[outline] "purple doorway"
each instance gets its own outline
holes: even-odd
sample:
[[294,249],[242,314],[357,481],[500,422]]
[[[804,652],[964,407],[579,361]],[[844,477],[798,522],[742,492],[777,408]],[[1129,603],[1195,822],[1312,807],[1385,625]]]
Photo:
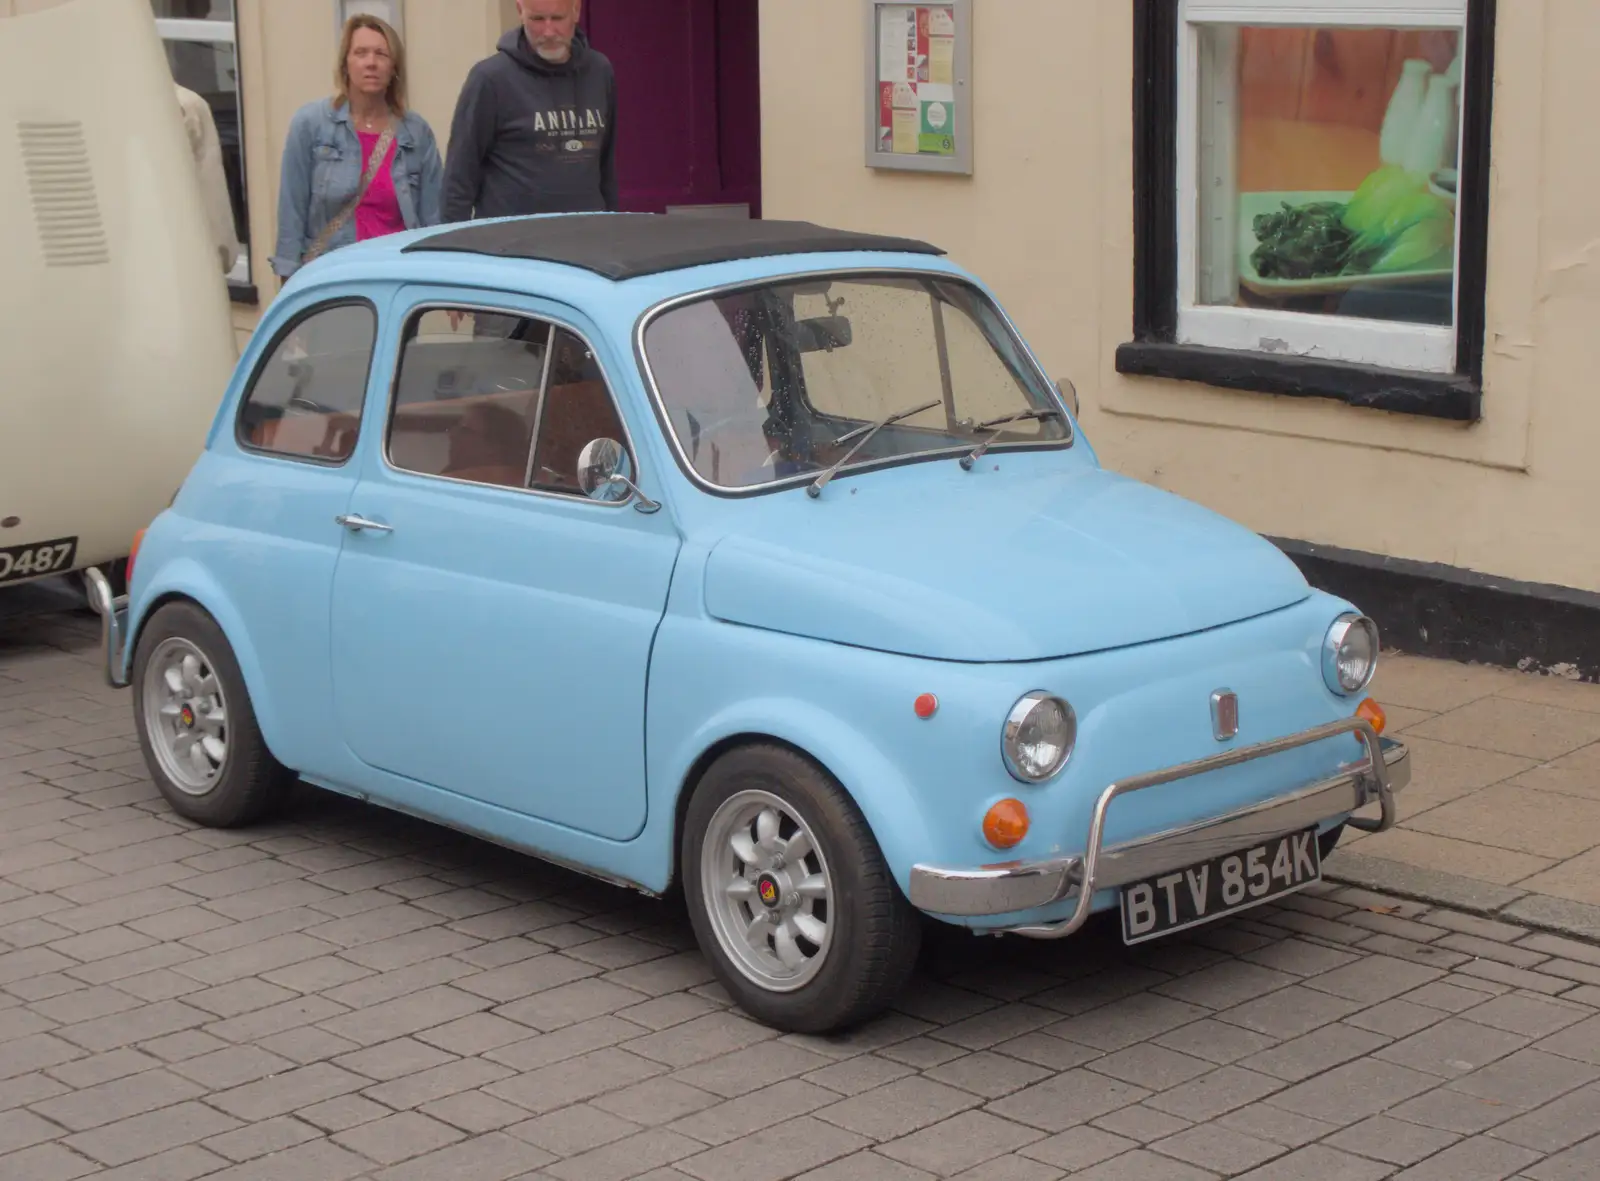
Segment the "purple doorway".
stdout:
[[740,216],[739,206],[748,206],[749,217],[760,217],[761,155],[758,0],[586,0],[581,21],[593,45],[612,61],[618,78],[617,166],[622,210],[661,213],[680,206],[734,206],[733,215]]

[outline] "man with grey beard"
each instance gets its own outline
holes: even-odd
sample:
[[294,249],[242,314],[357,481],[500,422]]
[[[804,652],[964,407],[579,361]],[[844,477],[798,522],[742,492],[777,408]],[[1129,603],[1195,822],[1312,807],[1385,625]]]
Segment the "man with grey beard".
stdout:
[[582,0],[516,0],[521,24],[501,37],[495,55],[477,64],[470,72],[459,97],[452,124],[444,180],[443,221],[447,223],[515,215],[617,210],[618,198],[614,163],[616,96],[614,68],[606,57],[591,47],[578,25]]

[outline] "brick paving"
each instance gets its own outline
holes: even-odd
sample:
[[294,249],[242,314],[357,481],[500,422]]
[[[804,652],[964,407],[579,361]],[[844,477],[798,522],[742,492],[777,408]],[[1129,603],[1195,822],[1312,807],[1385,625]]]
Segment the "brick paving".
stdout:
[[0,620],[0,1181],[252,1179],[426,1181],[780,1181],[915,1181],[936,1176],[978,1181],[1188,1181],[1205,1178],[1579,1181],[1600,1175],[1600,946],[1500,921],[1331,884],[1232,922],[1132,950],[1104,923],[1058,945],[939,936],[896,1011],[843,1039],[779,1036],[733,1011],[696,951],[685,919],[672,908],[420,823],[306,789],[282,821],[239,833],[198,829],[171,815],[148,782],[132,736],[129,697],[99,684],[92,618],[57,613]]
[[1349,834],[1329,868],[1347,877],[1405,888],[1421,896],[1600,938],[1600,686],[1510,670],[1385,654],[1371,691],[1389,708],[1389,730],[1413,749],[1414,783],[1400,798],[1400,826],[1379,835]]

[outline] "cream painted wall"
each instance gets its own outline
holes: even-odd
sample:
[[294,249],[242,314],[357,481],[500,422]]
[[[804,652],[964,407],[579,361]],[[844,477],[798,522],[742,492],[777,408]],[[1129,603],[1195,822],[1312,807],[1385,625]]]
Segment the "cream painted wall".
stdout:
[[1499,5],[1484,417],[1478,425],[1449,424],[1315,400],[1272,397],[1116,374],[1114,349],[1132,335],[1132,21],[1127,0],[981,0],[974,5],[976,170],[972,178],[873,172],[862,164],[865,54],[861,0],[761,0],[765,215],[924,236],[992,284],[1055,376],[1071,376],[1082,398],[1084,427],[1106,465],[1195,499],[1266,533],[1585,589],[1600,589],[1600,546],[1591,523],[1600,500],[1600,392],[1594,388],[1600,369],[1600,222],[1594,197],[1600,184],[1600,73],[1600,5],[1591,0],[1525,0]]
[[[242,348],[263,309],[279,288],[268,262],[276,235],[276,209],[282,148],[293,113],[305,102],[330,94],[337,46],[336,9],[333,0],[237,0],[245,133],[246,167],[251,219],[251,270],[262,301],[260,308],[234,305],[235,329]],[[432,126],[442,153],[447,149],[449,126],[460,86],[472,64],[489,54],[508,19],[509,0],[402,0],[411,104]],[[25,3],[39,0],[0,0]]]

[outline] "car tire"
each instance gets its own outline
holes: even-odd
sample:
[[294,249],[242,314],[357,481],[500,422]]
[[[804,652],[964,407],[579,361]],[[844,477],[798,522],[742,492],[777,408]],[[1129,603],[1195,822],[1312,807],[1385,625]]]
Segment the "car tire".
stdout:
[[238,664],[224,633],[211,616],[191,601],[174,601],[159,608],[139,634],[132,664],[131,681],[139,743],[153,781],[174,812],[208,827],[227,828],[247,825],[265,817],[284,800],[297,777],[272,756],[261,735]]
[[[921,939],[920,915],[903,896],[863,815],[839,783],[818,765],[787,747],[755,743],[724,754],[704,773],[688,805],[682,839],[681,877],[694,934],[720,982],[742,1008],[763,1023],[786,1032],[817,1034],[847,1029],[882,1011],[900,994],[915,968]],[[778,900],[774,906],[763,899],[769,884]]]

